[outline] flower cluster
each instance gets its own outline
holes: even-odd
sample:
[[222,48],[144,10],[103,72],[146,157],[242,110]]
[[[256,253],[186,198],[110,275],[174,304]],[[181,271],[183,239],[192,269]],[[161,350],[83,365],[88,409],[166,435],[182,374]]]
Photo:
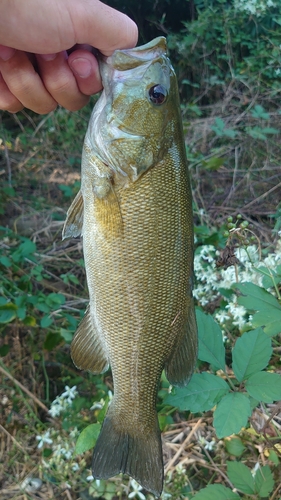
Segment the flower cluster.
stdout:
[[[74,453],[75,443],[79,433],[78,429],[75,426],[68,434],[67,436],[63,436],[63,433],[53,428],[35,437],[38,442],[37,448],[42,449],[47,447],[50,451],[50,455],[48,459],[42,458],[42,465],[46,471],[46,469],[54,471],[60,476],[64,478],[69,477],[73,477],[73,472],[78,471],[82,465],[83,459],[78,462],[72,459]],[[52,402],[49,412],[52,417],[57,417],[67,410],[71,408],[73,401],[78,393],[75,386],[71,387],[65,386],[65,391]]]
[[198,248],[195,254],[194,263],[194,268],[196,279],[196,284],[194,290],[194,296],[202,307],[210,303],[216,301],[222,294],[227,303],[224,308],[216,312],[215,317],[223,328],[229,322],[240,329],[244,328],[247,322],[251,323],[251,316],[246,318],[246,312],[245,308],[237,303],[236,295],[231,293],[232,287],[237,281],[242,282],[250,282],[263,287],[263,280],[265,272],[268,274],[275,272],[277,266],[281,264],[281,239],[279,239],[274,253],[271,253],[261,260],[259,254],[259,248],[255,245],[251,245],[246,248],[236,248],[235,255],[238,260],[236,266],[232,265],[226,269],[216,267],[216,263],[219,253],[213,245],[205,245]]
[[73,401],[78,393],[76,389],[76,385],[70,388],[69,386],[65,386],[65,391],[52,402],[51,407],[49,411],[50,415],[54,418],[58,416],[66,410],[71,406]]
[[259,15],[263,14],[272,7],[276,7],[276,2],[272,0],[235,0],[234,3],[234,8],[238,11],[243,11],[249,13],[247,14],[255,15],[259,16]]
[[61,433],[55,429],[50,430],[39,436],[35,436],[38,441],[38,448],[43,448],[44,444],[51,450],[51,454],[48,459],[42,458],[42,467],[46,470],[55,471],[57,475],[64,478],[71,477],[73,478],[73,473],[84,467],[85,464],[83,459],[78,462],[73,460],[73,456],[75,447],[75,442],[79,434],[78,428],[73,428],[66,437],[61,435]]

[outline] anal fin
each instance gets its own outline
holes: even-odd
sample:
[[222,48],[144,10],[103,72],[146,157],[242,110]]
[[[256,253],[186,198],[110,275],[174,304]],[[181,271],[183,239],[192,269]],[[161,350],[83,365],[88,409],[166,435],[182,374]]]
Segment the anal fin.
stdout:
[[82,231],[83,224],[83,220],[84,204],[82,194],[80,189],[68,210],[67,215],[66,221],[65,221],[62,233],[62,239],[73,237],[77,237],[81,235]]
[[90,306],[88,306],[84,317],[78,327],[71,344],[71,356],[73,361],[77,368],[89,371],[96,374],[105,372],[109,366],[109,362],[105,347],[93,322],[90,312]]
[[179,386],[183,386],[187,385],[193,373],[197,358],[198,343],[197,336],[197,329],[195,313],[193,299],[190,299],[190,304],[186,311],[186,316],[184,322],[184,334],[179,339],[179,341],[167,362],[165,368],[165,372],[168,380],[172,385]]

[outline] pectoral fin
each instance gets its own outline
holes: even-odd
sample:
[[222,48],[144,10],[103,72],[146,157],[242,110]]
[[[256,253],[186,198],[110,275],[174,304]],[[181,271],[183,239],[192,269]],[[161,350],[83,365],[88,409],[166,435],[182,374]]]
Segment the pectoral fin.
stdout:
[[197,358],[197,329],[193,299],[190,302],[190,307],[187,308],[185,321],[184,322],[184,335],[178,337],[179,341],[174,350],[165,367],[165,371],[167,378],[172,385],[179,386],[183,386],[187,385],[193,373]]
[[77,237],[81,235],[82,231],[83,223],[83,219],[84,205],[81,191],[80,189],[67,212],[67,217],[63,229],[62,235],[62,239],[73,237]]
[[108,355],[107,357],[106,349],[93,322],[90,312],[90,307],[88,306],[84,317],[79,325],[71,344],[71,353],[72,359],[77,368],[86,370],[97,374],[105,372],[109,366]]

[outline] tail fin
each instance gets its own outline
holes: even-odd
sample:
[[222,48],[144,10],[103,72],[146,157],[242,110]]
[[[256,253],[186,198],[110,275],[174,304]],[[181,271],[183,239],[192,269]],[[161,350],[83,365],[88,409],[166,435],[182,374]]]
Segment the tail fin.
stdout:
[[113,414],[106,416],[101,431],[94,450],[92,465],[93,477],[106,479],[120,473],[125,473],[132,477],[144,488],[155,495],[157,499],[161,494],[163,487],[163,463],[161,437],[157,419],[157,413],[155,416],[155,428],[149,433],[145,434],[140,430],[138,435],[131,436],[124,431],[120,431],[115,424],[115,418]]

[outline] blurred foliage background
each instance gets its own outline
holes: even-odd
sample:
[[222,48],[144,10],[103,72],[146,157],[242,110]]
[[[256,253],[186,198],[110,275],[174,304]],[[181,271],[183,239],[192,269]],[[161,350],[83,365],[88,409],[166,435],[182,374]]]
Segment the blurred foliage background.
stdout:
[[[3,498],[82,498],[127,498],[129,490],[137,498],[142,498],[136,484],[116,478],[111,482],[89,483],[91,452],[73,459],[75,436],[90,423],[99,425],[113,390],[110,372],[99,378],[76,370],[71,362],[69,352],[70,342],[88,303],[81,240],[61,241],[61,231],[66,212],[80,185],[80,162],[83,139],[96,97],[87,106],[76,114],[60,108],[48,115],[39,116],[27,110],[15,115],[0,111],[0,380],[1,463],[0,478]],[[192,187],[197,251],[208,245],[221,253],[229,240],[227,232],[236,216],[251,232],[262,256],[272,253],[276,256],[281,227],[281,148],[280,144],[281,40],[281,3],[277,0],[160,0],[113,0],[105,2],[136,20],[140,32],[139,45],[161,34],[167,37],[169,54],[178,76],[182,112]],[[265,433],[263,415],[269,415],[265,405],[251,418],[256,424],[236,438],[235,444],[217,439],[212,423],[212,411],[201,413],[179,412],[164,403],[169,387],[163,378],[158,403],[159,418],[165,443],[164,456],[168,472],[166,487],[167,497],[175,500],[189,498],[206,485],[214,482],[230,487],[226,473],[226,461],[241,457],[250,470],[259,461],[274,472],[266,472],[272,483],[264,490],[269,498],[280,498],[280,460],[275,443],[281,428],[280,412],[275,407],[276,426]],[[226,357],[231,376],[232,347],[244,328],[233,325],[227,332]],[[280,374],[280,335],[274,339],[270,369]],[[223,310],[226,301],[221,296],[199,307],[213,314]],[[275,277],[275,289],[280,299],[281,267]],[[241,498],[260,498],[260,494],[246,489]],[[72,398],[64,386],[77,386],[78,396]],[[40,478],[41,487],[32,486],[32,478]],[[54,400],[58,413],[47,413]],[[192,435],[186,449],[183,444],[189,431]],[[233,247],[241,244],[240,238],[232,240]],[[243,246],[249,244],[242,234]],[[66,396],[59,400],[62,390]]]

